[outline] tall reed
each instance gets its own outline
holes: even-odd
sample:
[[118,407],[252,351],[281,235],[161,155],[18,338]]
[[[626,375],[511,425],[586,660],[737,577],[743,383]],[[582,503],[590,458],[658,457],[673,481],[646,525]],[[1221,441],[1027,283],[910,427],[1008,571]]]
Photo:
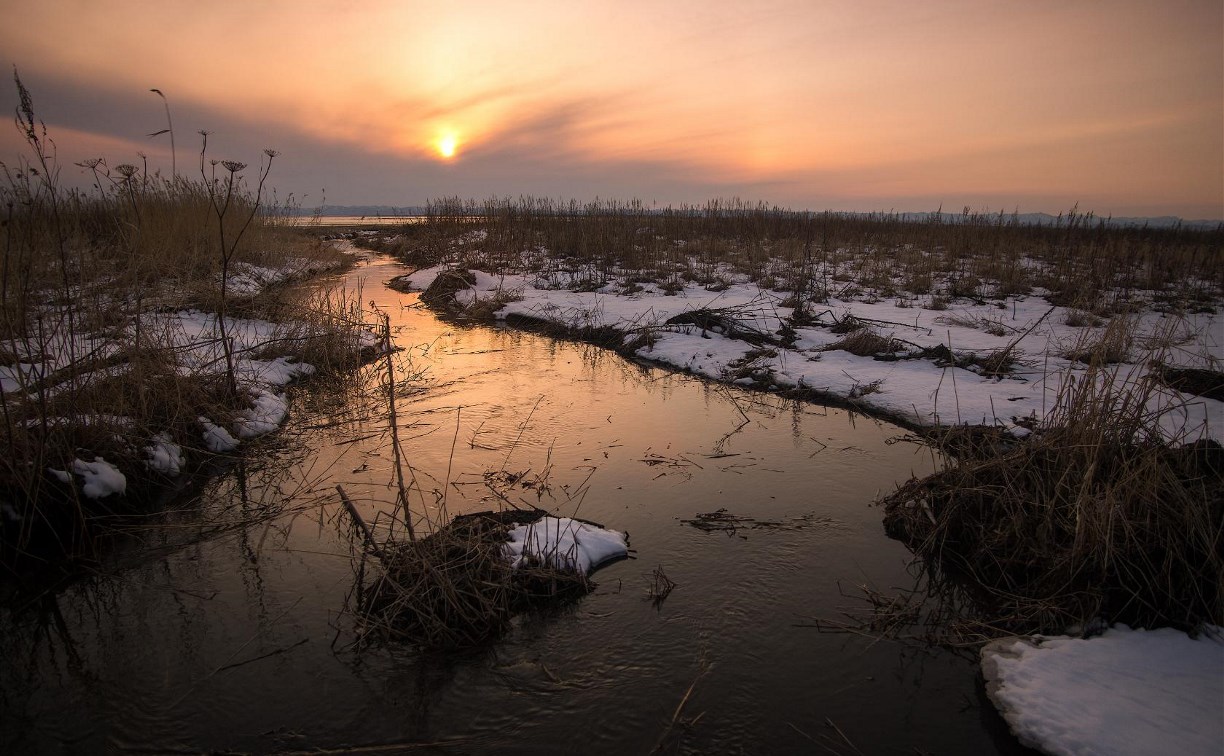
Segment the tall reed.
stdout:
[[1132,297],[1155,290],[1189,310],[1206,307],[1224,291],[1224,225],[1212,229],[1121,226],[1074,210],[1044,225],[1025,223],[1016,215],[965,212],[953,218],[937,214],[807,212],[733,199],[661,208],[638,202],[599,201],[586,203],[524,196],[477,201],[451,197],[429,202],[424,219],[393,230],[394,241],[372,244],[422,266],[448,259],[464,266],[503,272],[563,273],[595,286],[640,274],[662,283],[683,279],[713,282],[718,266],[728,266],[782,292],[814,288],[814,281],[840,281],[887,296],[899,294],[979,298],[1023,294],[1042,286],[1055,302],[1106,315],[1127,310]]
[[[255,187],[247,187],[240,163],[204,163],[214,169],[196,179],[149,172],[147,166],[90,159],[77,165],[93,180],[89,190],[65,188],[52,140],[36,114],[32,95],[15,74],[19,103],[16,124],[27,148],[14,164],[0,164],[0,202],[4,222],[0,232],[0,445],[0,562],[26,549],[37,531],[66,553],[89,547],[91,521],[116,505],[85,501],[72,472],[77,461],[103,457],[133,478],[155,486],[159,476],[146,467],[144,445],[161,436],[189,450],[200,445],[199,415],[223,420],[248,402],[235,387],[233,346],[226,337],[217,344],[228,368],[222,372],[187,368],[180,342],[162,314],[192,307],[216,313],[224,334],[235,306],[249,315],[288,309],[273,297],[240,301],[227,289],[235,264],[276,266],[293,256],[332,266],[343,256],[287,228],[266,222],[265,182],[275,153],[267,152]],[[332,335],[356,330],[346,312],[299,314],[294,339],[281,342],[319,351]],[[129,485],[127,499],[140,499],[140,485]]]

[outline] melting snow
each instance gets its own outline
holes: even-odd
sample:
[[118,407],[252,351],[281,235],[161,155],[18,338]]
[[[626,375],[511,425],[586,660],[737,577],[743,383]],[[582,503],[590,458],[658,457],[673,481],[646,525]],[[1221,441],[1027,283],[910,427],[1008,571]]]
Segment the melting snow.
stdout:
[[284,398],[269,391],[251,390],[252,408],[238,413],[234,422],[234,426],[239,438],[251,438],[266,434],[276,429],[287,415],[288,405]]
[[[228,318],[226,332],[233,344],[235,376],[238,386],[251,399],[251,408],[238,411],[230,430],[200,416],[204,447],[213,452],[230,452],[239,446],[239,439],[247,439],[275,430],[285,419],[288,409],[286,400],[276,389],[315,372],[314,366],[286,357],[255,359],[243,355],[254,354],[288,335],[295,336],[304,324],[279,324],[257,319]],[[30,388],[32,383],[87,358],[103,360],[120,352],[129,333],[117,339],[114,335],[76,334],[70,339],[63,330],[54,330],[36,345],[10,344],[16,353],[13,364],[0,365],[0,390],[5,393]],[[143,333],[150,333],[176,357],[175,369],[184,376],[222,374],[226,365],[217,315],[195,309],[175,312],[147,312],[142,320]],[[291,258],[275,269],[240,262],[232,266],[227,292],[239,297],[252,296],[270,286],[327,269],[328,265],[301,258]],[[73,472],[83,479],[83,495],[94,499],[126,491],[126,477],[113,465],[96,456],[93,462],[75,460],[68,471],[48,468],[48,473],[66,484],[73,484]],[[146,468],[168,476],[177,476],[184,467],[184,451],[167,433],[157,433],[143,448]],[[135,425],[130,418],[97,414],[27,420],[30,425],[68,426],[106,424],[123,428]],[[111,366],[81,376],[82,381],[125,375],[123,365]],[[377,346],[381,341],[377,335],[363,330],[359,335],[361,347]],[[63,384],[44,387],[51,396],[63,388]]]
[[505,544],[505,553],[515,567],[519,566],[525,558],[535,558],[560,569],[575,570],[585,575],[610,560],[628,556],[628,539],[626,534],[602,528],[570,518],[558,518],[549,516],[531,524],[518,526],[509,531],[509,542]]
[[1063,637],[1009,638],[990,643],[982,650],[982,664],[989,695],[1021,742],[1052,754],[1074,756],[1144,754],[1217,755],[1224,749],[1224,637],[1221,628],[1209,627],[1197,641],[1174,629],[1134,630],[1120,624],[1098,636],[1086,639]]
[[92,499],[103,498],[112,494],[123,494],[126,489],[126,478],[115,466],[100,457],[95,457],[93,462],[87,462],[76,458],[72,464],[72,471],[83,478],[82,495]]
[[224,453],[237,448],[239,442],[225,429],[212,423],[208,418],[202,416],[197,418],[204,429],[203,438],[207,449],[215,453]]
[[177,476],[181,471],[184,460],[181,447],[173,442],[168,434],[163,433],[155,435],[150,445],[145,448],[147,458],[146,463],[149,468],[157,472],[170,476]]
[[272,360],[244,360],[240,363],[242,367],[241,376],[246,381],[263,383],[272,386],[282,386],[286,385],[296,378],[314,375],[315,367],[307,363],[297,362],[293,357],[279,357]]

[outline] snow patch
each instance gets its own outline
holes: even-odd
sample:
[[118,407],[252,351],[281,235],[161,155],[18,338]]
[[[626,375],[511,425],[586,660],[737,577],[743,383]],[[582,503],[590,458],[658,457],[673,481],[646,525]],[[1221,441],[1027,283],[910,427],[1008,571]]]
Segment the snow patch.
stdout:
[[518,526],[509,531],[509,542],[504,545],[505,555],[517,569],[525,559],[536,559],[560,569],[579,571],[585,576],[607,561],[628,556],[628,534],[602,528],[570,518],[558,518],[549,516],[531,524]]
[[170,476],[177,476],[181,471],[184,459],[181,447],[173,442],[168,434],[162,433],[153,437],[152,443],[144,449],[147,455],[146,464],[151,470]]
[[982,665],[989,695],[1021,742],[1051,754],[1085,756],[1100,754],[1220,754],[1224,731],[1224,629],[1209,626],[1197,641],[1174,629],[1135,630],[1119,624],[1100,635],[1087,639],[1064,637],[1009,638],[995,641],[982,648]]
[[252,408],[240,411],[235,418],[234,427],[238,437],[244,439],[257,437],[275,430],[284,420],[288,412],[288,404],[284,398],[269,391],[261,390],[251,390]]
[[203,438],[207,449],[215,453],[222,453],[234,450],[240,444],[230,433],[223,428],[212,423],[208,418],[202,416],[197,419],[204,429]]
[[95,457],[91,463],[76,458],[72,464],[72,471],[83,478],[82,494],[88,498],[95,499],[103,498],[112,494],[123,494],[126,489],[126,478],[114,465],[106,461],[101,457]]
[[263,383],[272,386],[284,386],[297,378],[313,375],[316,371],[315,367],[307,363],[298,362],[294,358],[281,356],[272,360],[243,360],[240,371],[244,380]]
[[228,294],[238,297],[251,297],[272,286],[300,277],[325,270],[332,266],[315,263],[308,259],[295,257],[286,259],[279,268],[270,268],[243,262],[231,264],[226,286]]
[[404,276],[401,276],[396,279],[405,289],[412,291],[425,291],[439,275],[448,270],[450,266],[443,265],[421,269]]
[[15,365],[0,366],[0,392],[7,393],[17,389],[40,377],[42,373],[40,366],[27,363],[19,363]]

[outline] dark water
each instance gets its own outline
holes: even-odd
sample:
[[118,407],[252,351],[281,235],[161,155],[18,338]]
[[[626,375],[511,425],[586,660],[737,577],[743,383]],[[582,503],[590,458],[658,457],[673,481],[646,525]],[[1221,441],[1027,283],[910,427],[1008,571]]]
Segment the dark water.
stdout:
[[[874,497],[931,462],[910,443],[887,444],[900,430],[846,412],[781,401],[635,365],[607,352],[524,333],[447,325],[380,283],[401,271],[389,262],[373,262],[348,275],[347,286],[391,313],[404,354],[400,369],[419,371],[398,405],[405,449],[431,516],[437,517],[442,490],[451,514],[496,506],[485,472],[528,472],[509,496],[630,532],[635,557],[599,571],[597,591],[571,608],[521,619],[504,639],[482,650],[443,657],[389,645],[353,651],[353,619],[343,612],[355,565],[332,490],[340,482],[371,519],[393,499],[385,405],[342,388],[297,394],[293,418],[278,439],[262,441],[252,458],[178,505],[137,549],[120,550],[117,565],[22,609],[0,613],[0,750],[7,753],[240,751],[265,753],[374,746],[379,754],[431,742],[439,753],[648,753],[656,747],[682,753],[1007,753],[1019,751],[983,696],[972,660],[951,653],[808,628],[814,618],[838,618],[862,583],[884,590],[910,584],[907,550],[884,536]],[[719,509],[804,527],[705,533],[679,520]],[[679,585],[659,608],[646,601],[647,577],[659,565]],[[201,523],[236,526],[201,539]],[[280,507],[282,517],[260,522],[260,515]]]

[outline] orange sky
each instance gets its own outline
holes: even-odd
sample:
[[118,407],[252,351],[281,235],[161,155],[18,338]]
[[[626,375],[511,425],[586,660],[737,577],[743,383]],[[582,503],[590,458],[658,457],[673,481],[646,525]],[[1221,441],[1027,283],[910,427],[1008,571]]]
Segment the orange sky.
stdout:
[[[164,113],[150,86],[165,91],[175,115],[180,168],[198,158],[198,128],[211,129],[221,156],[256,162],[261,146],[275,146],[285,154],[273,175],[283,189],[338,203],[414,204],[441,195],[485,196],[526,193],[583,199],[600,196],[675,203],[732,195],[807,208],[931,210],[937,206],[1059,212],[1074,204],[1101,213],[1224,218],[1224,13],[1219,2],[1048,1],[1004,2],[636,2],[367,2],[332,0],[0,2],[0,58],[16,66],[66,158],[103,153],[112,163],[134,162],[137,149],[162,164],[170,145],[143,136],[164,126]],[[16,134],[0,135],[5,162],[11,162]],[[15,89],[8,84],[2,98],[11,113]]]

